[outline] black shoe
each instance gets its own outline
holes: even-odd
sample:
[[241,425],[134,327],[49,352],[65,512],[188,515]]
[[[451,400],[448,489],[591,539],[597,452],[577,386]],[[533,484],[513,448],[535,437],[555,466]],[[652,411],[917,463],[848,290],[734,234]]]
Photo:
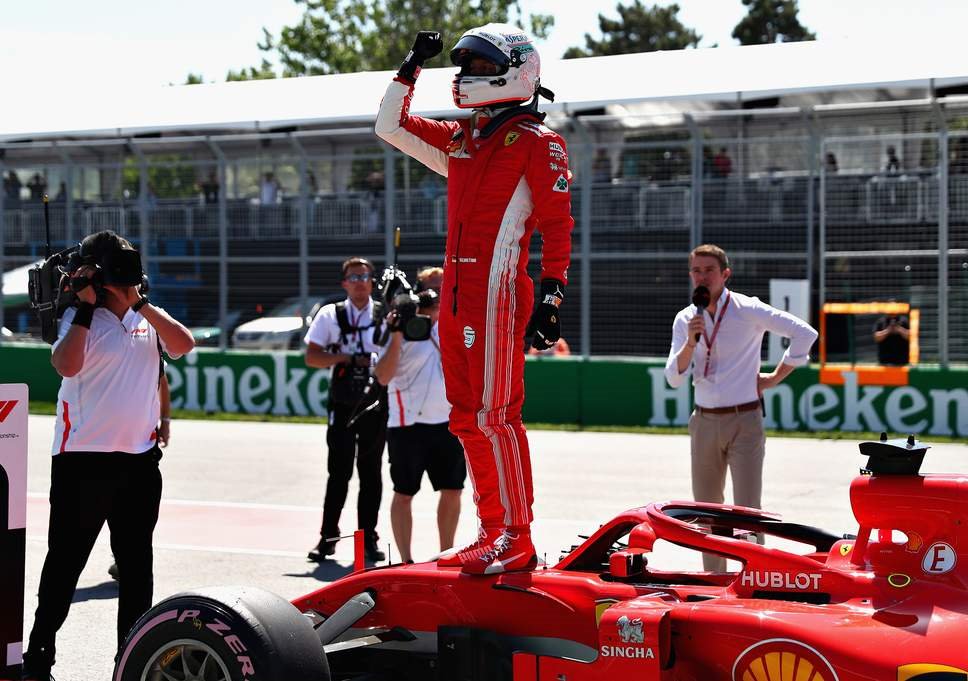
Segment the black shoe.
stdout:
[[366,560],[373,562],[380,562],[386,559],[385,553],[379,549],[376,539],[364,539],[364,552]]
[[[53,681],[51,674],[51,669],[52,663],[45,656],[36,656],[28,651],[23,654],[23,663],[21,677],[21,681]],[[34,658],[39,657],[39,659]]]
[[115,561],[108,569],[108,573],[114,581],[119,581],[119,569]]
[[312,561],[317,562],[321,562],[330,556],[334,555],[337,538],[330,539],[326,538],[321,538],[317,545],[309,551],[307,558]]

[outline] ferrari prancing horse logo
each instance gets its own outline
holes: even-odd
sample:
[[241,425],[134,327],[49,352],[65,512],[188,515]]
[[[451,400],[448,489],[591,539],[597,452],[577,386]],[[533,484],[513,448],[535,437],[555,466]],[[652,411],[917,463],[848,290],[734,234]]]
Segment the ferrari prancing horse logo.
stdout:
[[520,136],[520,133],[512,131],[508,132],[504,139],[504,146],[509,146],[515,142]]

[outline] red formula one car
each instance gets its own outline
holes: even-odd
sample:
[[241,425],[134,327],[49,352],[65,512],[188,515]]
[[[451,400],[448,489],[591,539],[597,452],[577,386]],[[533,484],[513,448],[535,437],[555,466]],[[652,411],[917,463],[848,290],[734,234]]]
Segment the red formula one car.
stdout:
[[[618,515],[554,565],[527,572],[473,578],[432,563],[371,569],[353,573],[291,603],[256,589],[220,589],[174,596],[153,607],[135,626],[118,656],[114,681],[321,681],[326,679],[382,681],[575,681],[630,680],[709,681],[951,681],[968,679],[968,477],[918,474],[926,448],[911,438],[904,440],[861,443],[861,452],[869,457],[865,471],[851,483],[850,500],[860,528],[856,536],[841,537],[750,508],[681,502],[650,504]],[[651,569],[647,558],[657,539],[742,561],[738,573],[668,572]],[[801,554],[768,547],[755,540],[763,534],[804,545]]]

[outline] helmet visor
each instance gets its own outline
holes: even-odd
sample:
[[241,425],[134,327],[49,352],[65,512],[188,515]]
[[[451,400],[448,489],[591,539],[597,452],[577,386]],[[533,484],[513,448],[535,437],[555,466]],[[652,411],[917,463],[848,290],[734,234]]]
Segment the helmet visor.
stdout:
[[[462,75],[499,75],[506,73],[510,64],[510,60],[501,50],[485,39],[472,35],[464,35],[450,52],[451,62],[462,69]],[[474,64],[475,58],[484,60],[497,67],[496,71],[491,67],[486,67],[479,62]]]

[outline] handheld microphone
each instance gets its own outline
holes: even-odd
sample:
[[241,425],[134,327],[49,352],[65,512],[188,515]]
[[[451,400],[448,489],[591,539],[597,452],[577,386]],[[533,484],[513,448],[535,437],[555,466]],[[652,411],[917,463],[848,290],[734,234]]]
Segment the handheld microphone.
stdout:
[[[703,285],[699,285],[694,290],[692,296],[692,302],[697,308],[698,314],[702,315],[705,308],[710,304],[711,298],[711,294],[708,288]],[[698,343],[701,337],[701,333],[695,333],[695,341]]]

